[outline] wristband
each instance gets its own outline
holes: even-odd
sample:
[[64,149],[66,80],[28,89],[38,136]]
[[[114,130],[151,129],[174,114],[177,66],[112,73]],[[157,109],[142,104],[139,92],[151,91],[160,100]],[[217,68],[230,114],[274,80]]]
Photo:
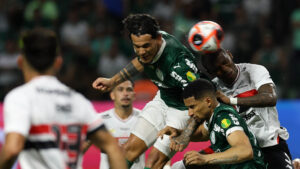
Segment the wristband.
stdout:
[[233,105],[237,105],[237,98],[232,98],[234,97],[230,98],[230,104]]

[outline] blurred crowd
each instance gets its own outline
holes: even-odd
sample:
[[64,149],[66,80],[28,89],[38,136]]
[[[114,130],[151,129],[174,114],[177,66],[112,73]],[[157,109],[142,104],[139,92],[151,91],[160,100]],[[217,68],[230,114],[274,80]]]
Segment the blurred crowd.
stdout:
[[[169,0],[0,0],[0,97],[1,101],[9,90],[23,82],[16,60],[20,52],[18,36],[25,30],[37,27],[44,27],[52,29],[58,33],[61,47],[60,51],[64,59],[64,64],[58,77],[69,86],[80,92],[90,99],[95,100],[108,99],[107,95],[102,95],[91,87],[91,82],[99,76],[110,77],[116,73],[122,68],[133,58],[134,54],[128,35],[123,29],[122,19],[131,13],[148,13],[156,17],[159,21],[162,29],[174,35],[187,46],[187,34],[191,26],[202,20],[213,20],[220,24],[226,33],[222,46],[233,53],[234,59],[236,63],[247,62],[261,64],[267,67],[277,87],[279,98],[300,98],[300,69],[298,65],[300,61],[300,0]],[[141,75],[138,79],[145,78]]]

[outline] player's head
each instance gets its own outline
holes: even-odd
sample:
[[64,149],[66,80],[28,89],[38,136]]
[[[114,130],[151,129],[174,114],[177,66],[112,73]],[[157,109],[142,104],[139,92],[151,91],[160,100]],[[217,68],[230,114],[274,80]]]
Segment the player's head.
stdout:
[[187,86],[183,91],[183,97],[185,105],[186,106],[188,107],[189,115],[194,118],[199,122],[208,119],[213,111],[214,107],[213,106],[217,103],[216,94],[215,96],[216,90],[216,89],[214,85],[209,81],[204,79],[198,79],[187,85],[189,86]]
[[114,102],[115,106],[124,107],[131,107],[133,102],[135,98],[134,85],[133,81],[129,80],[127,80],[120,84],[115,87],[114,88],[111,92],[110,95],[111,98]]
[[153,59],[156,55],[160,47],[162,42],[162,38],[160,33],[159,32],[159,25],[156,19],[151,16],[147,14],[134,14],[127,16],[123,21],[125,27],[128,31],[133,44],[133,47],[135,52],[143,63],[151,63]]
[[203,66],[207,69],[208,73],[212,75],[212,76],[216,76],[224,82],[229,85],[231,85],[234,81],[236,79],[237,73],[237,69],[232,59],[234,58],[230,52],[223,49],[220,49],[213,53],[204,54],[202,57],[202,62]]
[[[38,29],[35,29],[24,32],[21,38],[21,42],[22,54],[19,60],[19,65],[20,65],[22,69],[27,68],[33,69],[35,71],[41,74],[42,74],[46,73],[49,69],[53,67],[54,65],[58,67],[58,69],[60,65],[55,65],[55,63],[57,62],[58,56],[58,44],[56,35],[53,31],[41,28],[36,28]],[[60,64],[61,64],[61,59],[59,63]]]

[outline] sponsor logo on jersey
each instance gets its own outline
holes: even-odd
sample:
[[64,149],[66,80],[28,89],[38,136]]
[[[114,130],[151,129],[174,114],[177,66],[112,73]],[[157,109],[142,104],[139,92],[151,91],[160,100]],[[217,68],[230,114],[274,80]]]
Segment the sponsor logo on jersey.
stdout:
[[196,75],[193,73],[189,71],[186,73],[186,74],[188,81],[192,82],[192,81],[196,80]]
[[212,144],[215,144],[216,142],[215,132],[213,130],[210,135],[210,140]]
[[198,70],[196,66],[193,62],[188,59],[185,59],[187,65],[196,73]]
[[157,68],[156,70],[156,74],[158,78],[162,81],[164,80],[164,78],[163,74],[161,70]]
[[103,114],[102,117],[102,119],[108,119],[112,117],[108,114]]
[[171,76],[181,83],[182,83],[184,87],[187,86],[187,81],[184,79],[174,71],[172,71],[171,74]]
[[225,118],[225,119],[222,120],[221,123],[222,128],[227,128],[231,125],[231,121],[230,120]]

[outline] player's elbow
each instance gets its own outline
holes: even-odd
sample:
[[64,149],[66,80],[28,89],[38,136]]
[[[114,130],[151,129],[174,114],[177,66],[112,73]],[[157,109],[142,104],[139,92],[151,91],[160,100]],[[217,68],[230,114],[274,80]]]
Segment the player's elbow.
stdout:
[[250,160],[254,158],[254,156],[252,148],[249,149],[249,147],[245,152],[245,160]]
[[4,153],[6,161],[10,161],[14,162],[17,158],[19,154],[21,151],[18,147],[12,147],[8,149],[5,149],[3,146],[4,152]]
[[246,161],[250,160],[254,158],[253,151],[252,147],[250,146],[244,146],[244,148],[239,151],[242,153],[240,161]]
[[269,97],[269,99],[266,99],[269,101],[268,106],[272,107],[275,106],[276,106],[277,102],[277,96],[274,94],[270,94]]

